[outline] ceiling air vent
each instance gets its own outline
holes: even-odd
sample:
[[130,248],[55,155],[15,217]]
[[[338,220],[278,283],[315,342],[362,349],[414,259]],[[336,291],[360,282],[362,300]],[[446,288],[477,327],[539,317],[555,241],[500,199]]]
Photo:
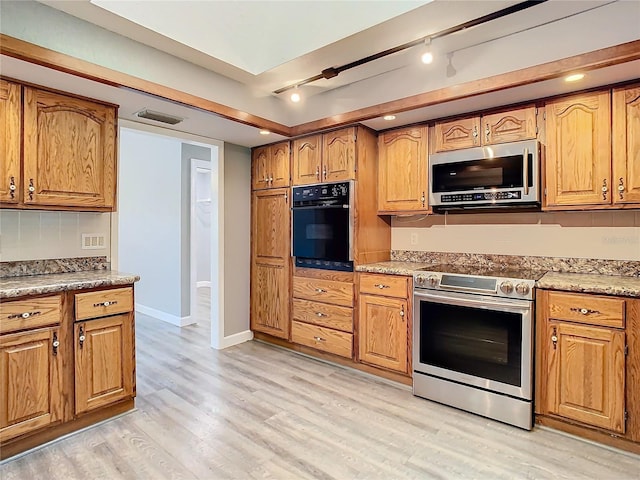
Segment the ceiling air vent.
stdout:
[[163,123],[172,125],[176,125],[184,120],[184,118],[177,117],[162,113],[146,109],[143,109],[133,114],[138,117]]

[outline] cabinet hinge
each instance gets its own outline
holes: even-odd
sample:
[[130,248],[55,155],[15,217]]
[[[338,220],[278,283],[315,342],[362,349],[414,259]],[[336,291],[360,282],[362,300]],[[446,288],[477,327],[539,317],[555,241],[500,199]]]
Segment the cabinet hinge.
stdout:
[[544,192],[545,198],[547,195],[547,189],[545,186]]
[[543,120],[546,120],[546,110],[543,114]]
[[537,111],[539,110],[538,107],[535,107],[535,115],[537,116],[539,112]]
[[627,356],[628,356],[628,352],[629,350],[628,345],[629,344],[625,345],[624,350],[624,355]]
[[629,416],[628,411],[625,410],[624,414],[624,418],[625,426],[628,421]]
[[536,136],[539,132],[539,128],[537,125],[535,130]]

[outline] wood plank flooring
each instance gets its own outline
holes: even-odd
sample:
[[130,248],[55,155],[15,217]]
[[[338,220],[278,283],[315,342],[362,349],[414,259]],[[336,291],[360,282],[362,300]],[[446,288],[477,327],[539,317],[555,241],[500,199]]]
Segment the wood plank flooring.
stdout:
[[528,432],[411,396],[411,390],[358,372],[331,365],[253,341],[218,352],[209,348],[209,327],[205,322],[181,329],[141,314],[136,314],[138,410],[0,465],[0,476],[3,480],[24,479],[317,479],[361,480],[390,479],[640,479],[640,457],[591,444],[541,428]]

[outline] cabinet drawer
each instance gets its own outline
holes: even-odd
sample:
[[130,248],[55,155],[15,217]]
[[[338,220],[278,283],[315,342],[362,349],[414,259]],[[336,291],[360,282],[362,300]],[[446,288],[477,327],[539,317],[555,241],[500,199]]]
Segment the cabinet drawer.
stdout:
[[549,317],[553,319],[563,320],[586,324],[618,328],[624,328],[625,324],[625,300],[620,298],[613,298],[591,295],[554,292],[549,292],[548,301]]
[[0,333],[4,333],[37,328],[57,324],[61,322],[62,299],[60,295],[41,298],[12,301],[3,301],[0,305]]
[[345,307],[299,299],[293,299],[293,319],[299,321],[327,327],[348,332],[353,332],[353,309],[349,307]]
[[318,326],[292,321],[292,327],[291,338],[293,342],[352,359],[353,336],[352,334]]
[[301,277],[294,277],[293,282],[293,297],[298,298],[305,299],[329,303],[349,307],[353,307],[353,285],[352,283],[329,280]]
[[408,294],[408,289],[409,277],[401,276],[384,275],[376,274],[360,274],[360,285],[359,287],[360,293],[365,293],[377,295],[381,295],[406,299]]
[[116,314],[129,312],[133,310],[133,287],[127,287],[121,288],[97,291],[85,293],[80,293],[75,295],[75,320],[82,320]]

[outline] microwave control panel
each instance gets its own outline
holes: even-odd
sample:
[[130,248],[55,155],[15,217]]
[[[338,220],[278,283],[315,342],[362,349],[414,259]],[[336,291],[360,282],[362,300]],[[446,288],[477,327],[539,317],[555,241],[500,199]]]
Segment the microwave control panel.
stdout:
[[512,191],[488,192],[483,192],[459,194],[442,194],[440,198],[441,202],[470,202],[481,201],[483,202],[499,200],[509,200],[511,199],[516,200],[521,199],[521,190],[514,190]]

